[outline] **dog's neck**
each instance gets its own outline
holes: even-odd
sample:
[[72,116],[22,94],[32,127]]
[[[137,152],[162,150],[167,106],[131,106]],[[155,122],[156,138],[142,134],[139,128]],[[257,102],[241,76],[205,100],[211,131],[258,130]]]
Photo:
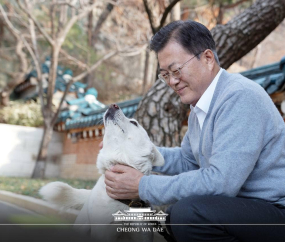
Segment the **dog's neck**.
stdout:
[[105,174],[106,171],[111,169],[113,166],[118,165],[124,165],[135,169],[141,172],[145,175],[149,175],[151,172],[151,168],[152,168],[150,165],[150,169],[138,169],[137,167],[133,166],[130,165],[123,162],[115,161],[117,160],[114,160],[106,162],[106,164],[99,170],[104,172],[101,174]]

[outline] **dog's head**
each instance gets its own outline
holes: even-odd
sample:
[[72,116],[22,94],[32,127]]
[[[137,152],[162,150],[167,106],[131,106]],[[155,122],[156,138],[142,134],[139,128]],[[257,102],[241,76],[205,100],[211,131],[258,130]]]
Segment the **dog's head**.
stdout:
[[97,167],[102,174],[113,165],[118,164],[122,164],[130,166],[138,170],[147,175],[151,172],[153,166],[162,166],[164,163],[164,159],[150,140],[146,132],[135,119],[130,119],[125,116],[120,108],[116,104],[112,104],[105,113],[104,116],[105,134],[103,140],[103,147],[100,151],[97,160]]

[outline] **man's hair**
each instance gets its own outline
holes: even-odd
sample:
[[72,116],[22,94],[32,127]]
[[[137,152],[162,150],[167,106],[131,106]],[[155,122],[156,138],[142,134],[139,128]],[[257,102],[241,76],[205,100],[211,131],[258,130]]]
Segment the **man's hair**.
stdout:
[[197,57],[199,60],[199,54],[207,49],[211,49],[214,54],[216,62],[219,64],[219,60],[216,51],[215,43],[211,34],[209,30],[203,25],[197,22],[190,20],[184,21],[178,20],[180,21],[174,21],[160,29],[152,38],[150,44],[150,49],[155,51],[157,53],[163,49],[170,41],[174,41],[181,45],[185,50],[194,55],[198,55]]

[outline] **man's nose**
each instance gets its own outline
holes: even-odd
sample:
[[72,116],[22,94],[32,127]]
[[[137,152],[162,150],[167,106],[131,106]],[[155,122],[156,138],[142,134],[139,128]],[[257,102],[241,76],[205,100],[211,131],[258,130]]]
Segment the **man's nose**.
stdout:
[[179,83],[180,81],[180,77],[175,77],[171,75],[170,75],[169,83],[170,87],[171,85],[175,85]]

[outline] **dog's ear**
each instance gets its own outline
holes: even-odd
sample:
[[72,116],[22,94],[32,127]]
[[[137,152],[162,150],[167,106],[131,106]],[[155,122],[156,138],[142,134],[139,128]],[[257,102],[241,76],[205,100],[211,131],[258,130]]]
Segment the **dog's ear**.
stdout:
[[164,159],[160,152],[157,149],[153,144],[153,164],[151,165],[156,166],[163,166],[164,164]]

